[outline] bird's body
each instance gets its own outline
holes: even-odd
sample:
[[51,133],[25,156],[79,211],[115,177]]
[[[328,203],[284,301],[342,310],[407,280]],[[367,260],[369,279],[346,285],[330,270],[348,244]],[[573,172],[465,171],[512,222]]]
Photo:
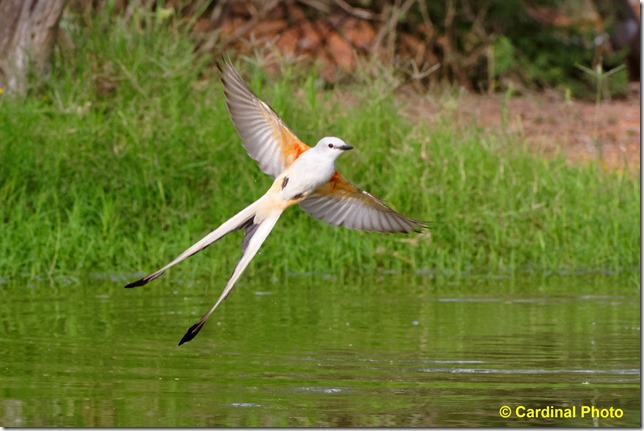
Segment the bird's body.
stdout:
[[[303,153],[282,173],[276,178],[268,194],[275,189],[280,198],[290,202],[289,206],[293,204],[298,203],[307,197],[321,186],[329,181],[335,172],[335,161],[340,154],[344,151],[351,148],[345,144],[339,138],[324,138],[315,147]],[[327,145],[334,145],[334,149],[330,149]]]
[[335,161],[343,152],[353,148],[336,137],[324,137],[312,148],[300,141],[284,124],[271,108],[253,94],[229,62],[225,62],[222,77],[229,111],[249,155],[258,162],[262,171],[274,177],[274,182],[264,195],[221,225],[156,272],[126,286],[133,287],[144,285],[163,274],[170,267],[200,251],[232,231],[245,229],[245,237],[242,246],[242,255],[224,290],[214,305],[196,324],[189,328],[179,345],[194,338],[217,307],[229,294],[237,280],[255,255],[285,209],[290,206],[298,204],[311,215],[333,225],[365,230],[385,232],[408,232],[420,229],[423,225],[392,210],[378,199],[343,179],[335,170]]

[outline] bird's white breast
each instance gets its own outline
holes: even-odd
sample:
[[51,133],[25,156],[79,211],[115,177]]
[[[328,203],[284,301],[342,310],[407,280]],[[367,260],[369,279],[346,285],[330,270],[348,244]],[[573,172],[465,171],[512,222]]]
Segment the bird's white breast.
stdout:
[[329,181],[335,172],[334,159],[319,153],[313,149],[302,154],[291,166],[286,172],[287,183],[281,191],[287,199],[292,199],[294,196],[301,195],[307,196],[322,185]]

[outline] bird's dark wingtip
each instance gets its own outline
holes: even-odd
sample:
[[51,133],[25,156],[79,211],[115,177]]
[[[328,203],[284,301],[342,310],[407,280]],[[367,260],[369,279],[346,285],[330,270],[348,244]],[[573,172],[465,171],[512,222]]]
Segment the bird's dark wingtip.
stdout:
[[141,286],[145,285],[161,276],[166,271],[164,270],[162,271],[160,270],[156,272],[138,280],[128,284],[123,287],[128,288],[132,288]]
[[417,228],[417,232],[423,232],[431,229],[435,229],[440,227],[440,226],[444,225],[444,222],[440,221],[429,221],[423,220],[425,221],[416,221],[417,225],[418,224]]
[[225,62],[225,58],[222,53],[222,55],[215,61],[215,64],[220,73],[223,75],[224,71],[223,70],[223,65]]
[[148,277],[146,277],[133,282],[128,284],[123,287],[128,288],[132,288],[142,286],[148,283],[149,281]]
[[430,229],[430,227],[428,223],[424,222],[417,222],[417,224],[414,229],[415,232],[420,233]]
[[185,343],[192,340],[199,332],[200,330],[203,326],[204,322],[200,321],[189,328],[178,344],[178,346],[180,346]]
[[226,67],[230,67],[232,66],[232,62],[230,58],[226,53],[223,53],[219,55],[219,57],[215,62],[216,66],[222,75],[223,75],[225,66]]
[[426,223],[427,222],[423,222],[411,219],[407,219],[410,223],[410,225],[403,228],[398,231],[400,233],[404,233],[408,234],[413,233],[422,233],[426,231],[430,228]]

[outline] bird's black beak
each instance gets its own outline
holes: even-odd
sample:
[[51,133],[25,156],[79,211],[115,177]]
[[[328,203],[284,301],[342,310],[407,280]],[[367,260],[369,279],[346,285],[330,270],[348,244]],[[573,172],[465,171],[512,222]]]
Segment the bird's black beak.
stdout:
[[355,147],[353,147],[349,145],[345,144],[338,148],[344,151],[353,149]]

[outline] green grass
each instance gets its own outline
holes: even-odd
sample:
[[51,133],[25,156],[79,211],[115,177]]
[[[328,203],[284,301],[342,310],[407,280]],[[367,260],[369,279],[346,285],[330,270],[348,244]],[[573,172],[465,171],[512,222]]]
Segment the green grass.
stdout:
[[[31,278],[100,274],[124,279],[154,270],[261,195],[272,183],[246,154],[228,116],[216,71],[206,59],[196,57],[193,42],[174,26],[149,20],[140,29],[96,20],[93,31],[68,25],[74,48],[57,52],[54,73],[40,93],[19,101],[0,95],[0,275],[4,278],[26,277]],[[292,272],[318,272],[338,275],[377,270],[467,272],[582,270],[632,271],[639,266],[639,185],[635,179],[604,171],[596,166],[568,166],[563,159],[545,160],[532,156],[522,143],[503,133],[486,135],[474,126],[415,123],[402,115],[394,95],[376,81],[347,89],[323,90],[314,72],[287,66],[282,75],[269,78],[265,69],[240,62],[241,71],[261,97],[270,103],[302,140],[313,146],[322,135],[337,135],[358,149],[340,158],[338,167],[349,180],[375,194],[408,216],[431,222],[431,235],[387,235],[332,228],[294,208],[287,210],[248,271],[279,276]],[[173,270],[175,277],[229,273],[239,256],[241,237],[229,237]],[[343,102],[336,92],[349,93],[354,103]]]

